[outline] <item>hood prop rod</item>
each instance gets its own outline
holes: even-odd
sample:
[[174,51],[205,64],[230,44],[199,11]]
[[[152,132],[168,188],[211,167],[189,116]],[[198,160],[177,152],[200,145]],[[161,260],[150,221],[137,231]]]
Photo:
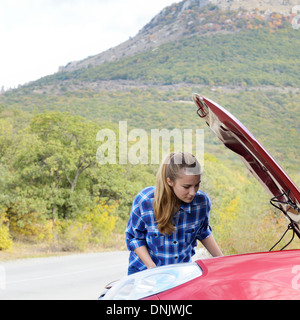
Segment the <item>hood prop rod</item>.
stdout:
[[[296,210],[299,210],[296,205],[292,200],[289,195],[290,193],[290,189],[287,194],[284,190],[282,195],[273,197],[270,201],[271,205],[283,212],[284,214],[290,222],[286,230],[280,239],[269,251],[272,251],[282,240],[288,231],[290,230],[294,231],[291,239],[280,251],[284,250],[294,239],[295,234],[295,232],[300,239],[300,232],[294,222],[280,204],[280,206],[278,206],[274,203],[277,203],[287,205]],[[284,201],[278,200],[283,197],[287,197],[287,201]]]
[[288,226],[287,230],[284,233],[280,239],[269,251],[270,252],[280,243],[286,234],[289,230],[293,230],[293,234],[291,240],[279,251],[283,251],[286,247],[290,245],[290,244],[294,239],[295,234],[295,230],[293,225],[291,222]]

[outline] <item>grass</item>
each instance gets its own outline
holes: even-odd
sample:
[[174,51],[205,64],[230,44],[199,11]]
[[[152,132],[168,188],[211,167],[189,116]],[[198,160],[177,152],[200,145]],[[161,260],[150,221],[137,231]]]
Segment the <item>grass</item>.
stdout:
[[125,242],[125,235],[121,234],[114,234],[111,238],[109,242],[104,245],[102,244],[89,244],[84,252],[80,251],[65,251],[61,250],[53,244],[45,243],[41,243],[37,244],[28,242],[18,241],[14,241],[13,247],[10,250],[0,251],[0,261],[4,262],[7,261],[21,259],[40,258],[56,256],[61,256],[73,254],[91,253],[113,251],[123,251],[127,250]]

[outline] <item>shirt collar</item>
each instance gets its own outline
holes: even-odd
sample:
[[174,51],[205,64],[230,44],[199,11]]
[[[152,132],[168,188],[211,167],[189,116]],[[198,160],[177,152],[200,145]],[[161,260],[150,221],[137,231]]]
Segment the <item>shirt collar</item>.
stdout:
[[191,204],[186,203],[182,203],[181,207],[180,205],[180,209],[181,209],[185,212],[189,214],[191,213]]
[[195,196],[193,200],[191,203],[184,203],[184,201],[180,207],[183,211],[188,213],[191,214],[192,210],[192,206],[193,206],[197,205],[197,201]]

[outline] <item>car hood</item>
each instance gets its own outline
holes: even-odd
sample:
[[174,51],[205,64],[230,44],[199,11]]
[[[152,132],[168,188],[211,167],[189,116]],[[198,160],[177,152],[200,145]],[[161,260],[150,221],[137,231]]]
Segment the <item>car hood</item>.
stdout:
[[238,154],[248,169],[270,194],[280,202],[280,206],[286,214],[288,219],[292,221],[296,229],[295,230],[300,239],[300,190],[270,154],[265,149],[245,126],[229,112],[218,104],[207,98],[193,93],[193,99],[198,109],[198,114],[227,148]]

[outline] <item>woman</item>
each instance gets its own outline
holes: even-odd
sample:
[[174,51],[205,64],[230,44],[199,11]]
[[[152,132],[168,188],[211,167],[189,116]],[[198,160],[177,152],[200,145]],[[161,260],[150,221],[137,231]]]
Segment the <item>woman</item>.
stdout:
[[181,153],[172,153],[163,161],[157,174],[157,178],[156,187],[148,187],[144,189],[138,194],[134,200],[129,221],[126,230],[126,240],[127,246],[130,251],[128,274],[130,274],[159,266],[178,263],[189,262],[194,254],[198,239],[210,253],[214,257],[223,255],[216,242],[213,237],[209,223],[209,213],[211,205],[209,198],[204,192],[198,190],[201,180],[201,168],[199,162],[192,154],[179,152]]

